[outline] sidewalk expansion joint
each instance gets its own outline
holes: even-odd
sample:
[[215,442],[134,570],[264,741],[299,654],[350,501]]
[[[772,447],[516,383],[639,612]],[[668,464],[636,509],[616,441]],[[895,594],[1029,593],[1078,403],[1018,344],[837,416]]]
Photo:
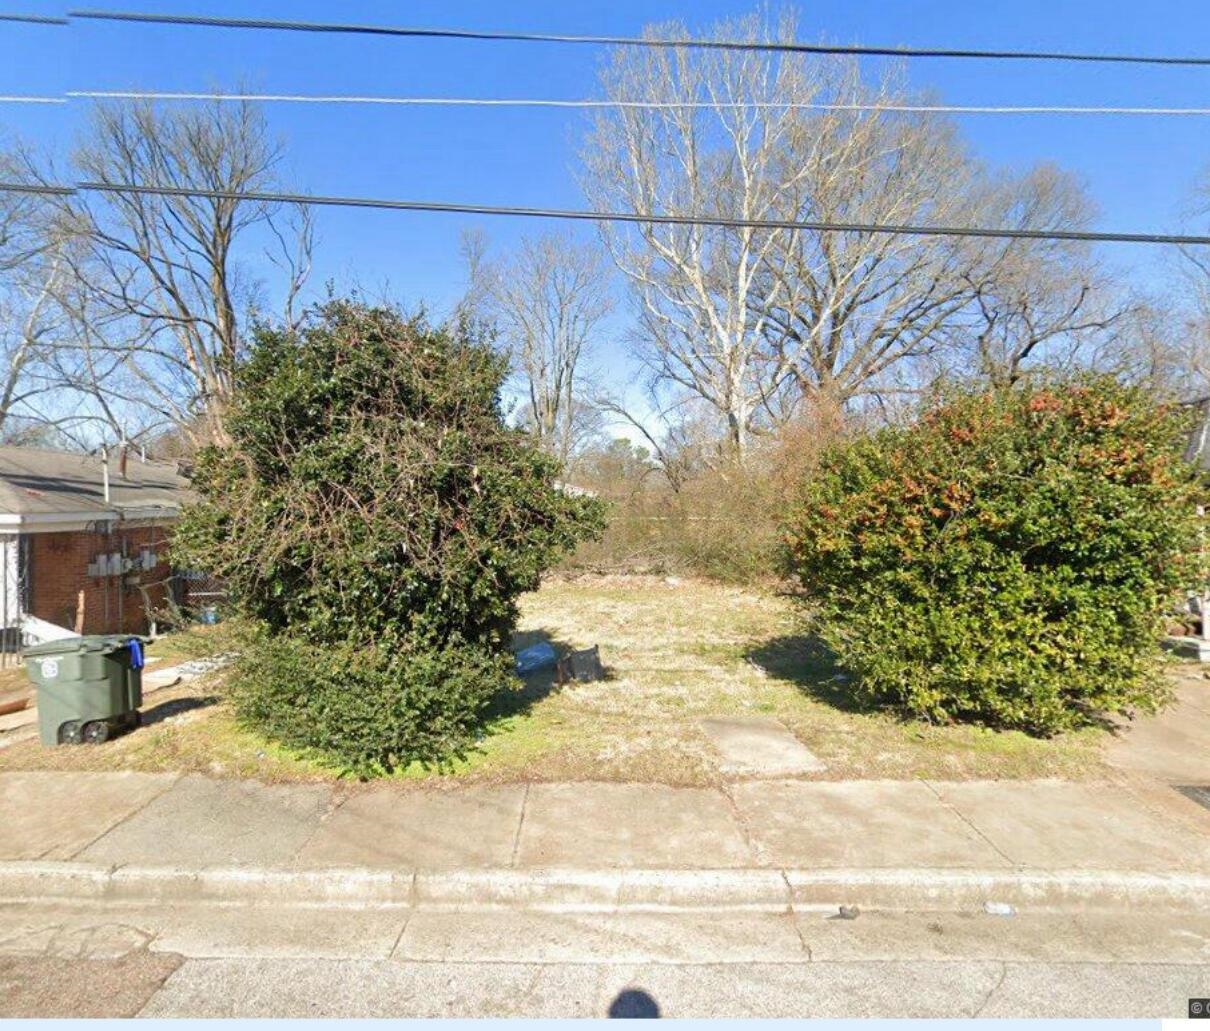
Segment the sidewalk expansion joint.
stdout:
[[750,856],[755,863],[760,864],[764,861],[760,848],[753,837],[748,823],[730,791],[730,786],[727,781],[722,781],[718,789],[725,800],[732,816],[736,823]]
[[513,840],[509,864],[510,868],[516,868],[518,864],[521,836],[526,815],[531,786],[528,781],[524,785],[518,822]]
[[[67,857],[67,861],[74,861],[86,850],[143,812],[152,804],[173,790],[182,778],[183,774],[171,774],[171,781],[165,785],[163,789],[129,812],[73,852]],[[115,864],[115,869],[122,864]],[[47,851],[54,851],[53,847]]]
[[953,804],[945,800],[934,784],[927,780],[920,780],[923,785],[935,796],[940,804],[958,818],[1007,863],[1010,868],[1016,869],[1021,866],[1006,853],[968,817]]

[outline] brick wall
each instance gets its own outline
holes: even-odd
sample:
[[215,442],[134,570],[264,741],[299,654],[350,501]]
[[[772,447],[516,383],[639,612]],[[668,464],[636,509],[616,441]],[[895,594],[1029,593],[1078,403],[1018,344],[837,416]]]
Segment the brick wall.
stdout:
[[[117,530],[111,534],[83,531],[30,534],[28,579],[31,615],[74,630],[79,592],[84,591],[84,634],[147,632],[148,625],[143,592],[138,589],[139,582],[145,586],[153,609],[162,606],[165,600],[170,567],[165,561],[167,549],[167,527],[134,527]],[[150,572],[137,568],[123,576],[97,577],[89,575],[88,568],[102,553],[123,552],[137,560],[141,548],[153,548],[161,558],[160,564]]]

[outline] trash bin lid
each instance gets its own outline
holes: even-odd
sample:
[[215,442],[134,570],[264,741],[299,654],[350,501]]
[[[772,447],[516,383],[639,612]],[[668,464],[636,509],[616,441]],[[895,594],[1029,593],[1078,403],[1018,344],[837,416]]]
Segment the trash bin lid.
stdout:
[[127,647],[132,635],[84,635],[86,636],[71,637],[30,646],[23,649],[23,654],[27,656],[90,652],[107,652],[116,651]]

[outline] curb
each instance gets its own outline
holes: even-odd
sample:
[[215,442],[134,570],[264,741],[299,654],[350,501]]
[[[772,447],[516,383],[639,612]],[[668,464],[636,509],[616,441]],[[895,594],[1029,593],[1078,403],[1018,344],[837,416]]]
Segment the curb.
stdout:
[[1007,903],[1024,910],[1052,911],[1125,908],[1161,912],[1210,912],[1210,874],[1176,872],[1154,873],[1127,871],[1066,870],[928,870],[885,869],[879,870],[826,870],[785,872],[794,906],[858,904],[874,909],[980,909],[989,901]]
[[1032,910],[1135,909],[1154,911],[1210,912],[1210,874],[1169,872],[883,869],[785,870],[770,869],[680,870],[669,869],[573,870],[464,869],[444,871],[404,871],[357,868],[301,869],[234,867],[185,868],[39,861],[0,862],[0,902],[58,901],[276,903],[283,905],[421,909],[658,910],[712,909],[775,912],[854,905],[874,910],[911,911],[977,910],[990,900]]

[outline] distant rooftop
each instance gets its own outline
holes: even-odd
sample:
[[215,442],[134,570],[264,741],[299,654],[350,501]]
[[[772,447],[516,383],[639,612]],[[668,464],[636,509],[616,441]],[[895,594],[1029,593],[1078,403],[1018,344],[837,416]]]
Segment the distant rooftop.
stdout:
[[78,516],[85,521],[139,513],[142,518],[161,510],[165,516],[175,515],[188,496],[188,480],[178,472],[177,464],[141,460],[137,452],[128,452],[125,476],[120,475],[121,464],[117,449],[111,450],[109,458],[110,500],[105,501],[103,463],[101,456],[24,447],[0,446],[0,519]]

